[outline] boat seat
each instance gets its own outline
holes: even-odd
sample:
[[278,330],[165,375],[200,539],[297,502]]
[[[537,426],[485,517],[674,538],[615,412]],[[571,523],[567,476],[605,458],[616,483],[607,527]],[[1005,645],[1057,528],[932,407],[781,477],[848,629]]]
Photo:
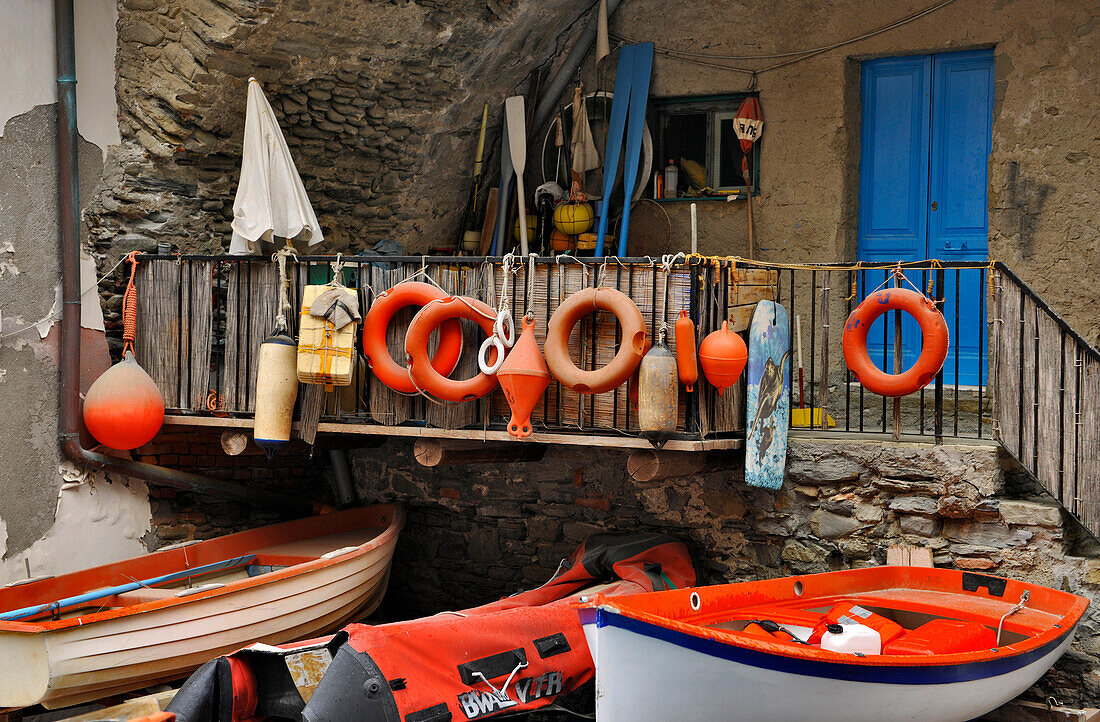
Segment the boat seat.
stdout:
[[141,588],[126,592],[115,595],[112,601],[117,601],[117,605],[113,604],[109,606],[128,606],[150,602],[173,597],[180,590],[176,589],[146,588]]
[[984,651],[997,646],[996,634],[991,628],[977,622],[946,619],[933,619],[895,639],[884,647],[882,653],[886,655],[932,655]]

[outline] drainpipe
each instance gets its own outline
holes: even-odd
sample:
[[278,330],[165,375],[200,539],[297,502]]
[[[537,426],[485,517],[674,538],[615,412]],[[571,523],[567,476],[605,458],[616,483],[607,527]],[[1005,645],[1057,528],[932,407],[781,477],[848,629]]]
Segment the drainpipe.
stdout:
[[[586,28],[580,35],[537,105],[533,115],[532,128],[532,137],[536,137],[553,115],[559,111],[559,102],[563,93],[572,80],[575,73],[595,43],[598,27],[598,17],[593,17]],[[607,12],[609,17],[613,14],[622,0],[607,0]]]
[[60,172],[60,239],[62,299],[60,421],[59,438],[63,454],[75,463],[99,466],[158,485],[204,494],[222,496],[294,514],[317,514],[332,511],[331,506],[267,490],[262,490],[164,467],[115,457],[84,449],[80,441],[80,362],[81,332],[79,278],[80,255],[78,166],[75,44],[73,0],[54,0],[57,71],[59,164]]

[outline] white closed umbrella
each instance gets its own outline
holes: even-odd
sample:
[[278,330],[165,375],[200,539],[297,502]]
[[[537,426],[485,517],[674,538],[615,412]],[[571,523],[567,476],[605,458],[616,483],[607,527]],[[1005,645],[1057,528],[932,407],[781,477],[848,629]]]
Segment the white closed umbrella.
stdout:
[[274,113],[259,84],[254,78],[250,78],[247,99],[241,173],[233,208],[232,237],[229,254],[249,254],[255,252],[254,244],[258,241],[272,242],[277,237],[288,241],[301,240],[312,246],[323,242],[323,234]]

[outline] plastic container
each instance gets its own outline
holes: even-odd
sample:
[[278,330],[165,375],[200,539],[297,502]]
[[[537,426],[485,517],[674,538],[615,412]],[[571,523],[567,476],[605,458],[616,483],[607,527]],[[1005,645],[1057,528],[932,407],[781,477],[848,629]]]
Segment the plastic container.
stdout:
[[666,199],[677,198],[678,173],[678,169],[673,159],[669,159],[669,163],[664,170],[664,187],[662,197]]
[[881,654],[881,637],[876,629],[860,624],[830,624],[821,638],[821,648],[825,650],[853,654],[876,655]]

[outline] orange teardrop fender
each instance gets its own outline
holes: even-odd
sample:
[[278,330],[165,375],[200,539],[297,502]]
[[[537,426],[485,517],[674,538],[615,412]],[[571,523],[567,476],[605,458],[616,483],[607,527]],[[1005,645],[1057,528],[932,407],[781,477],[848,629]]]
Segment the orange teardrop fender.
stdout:
[[[544,349],[547,364],[553,376],[570,389],[583,394],[606,392],[617,387],[626,381],[638,366],[645,352],[646,324],[641,312],[631,298],[616,289],[602,287],[582,289],[565,300],[554,312],[549,323]],[[584,316],[598,309],[615,314],[620,326],[622,342],[613,360],[599,370],[583,371],[574,364],[568,353],[568,339],[576,323]]]
[[[413,394],[417,391],[409,376],[408,370],[393,360],[388,349],[386,339],[388,328],[395,314],[402,309],[413,306],[423,306],[433,301],[447,298],[447,293],[426,282],[406,281],[393,286],[375,299],[364,319],[362,337],[363,352],[374,374],[388,387],[404,394]],[[440,330],[439,345],[430,363],[440,374],[450,374],[456,367],[462,351],[462,331],[458,321],[454,320],[443,325]]]
[[[912,290],[903,288],[890,288],[877,291],[863,300],[847,319],[842,342],[846,364],[863,386],[874,393],[884,396],[896,397],[914,393],[928,384],[941,369],[946,359],[949,343],[948,329],[945,319],[932,300]],[[873,322],[882,315],[892,310],[901,310],[913,316],[921,328],[923,340],[922,352],[911,368],[899,374],[888,374],[877,368],[870,358],[867,348],[867,336]]]
[[491,392],[497,385],[497,377],[481,373],[468,380],[452,380],[443,375],[428,359],[428,342],[433,331],[445,323],[458,323],[457,319],[466,319],[477,323],[488,336],[494,333],[493,327],[497,314],[492,308],[477,299],[459,296],[446,298],[429,302],[417,313],[410,325],[406,336],[405,347],[408,360],[409,375],[415,387],[437,398],[455,403],[477,399]]

